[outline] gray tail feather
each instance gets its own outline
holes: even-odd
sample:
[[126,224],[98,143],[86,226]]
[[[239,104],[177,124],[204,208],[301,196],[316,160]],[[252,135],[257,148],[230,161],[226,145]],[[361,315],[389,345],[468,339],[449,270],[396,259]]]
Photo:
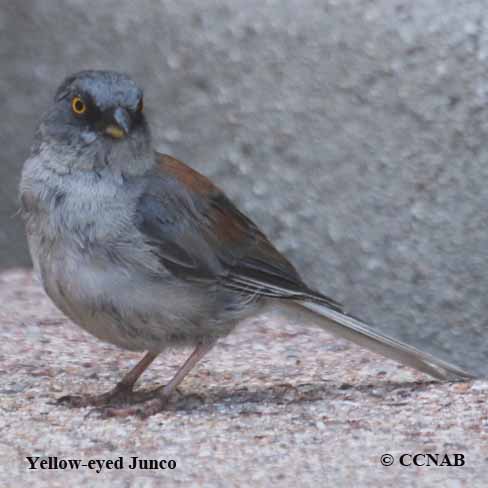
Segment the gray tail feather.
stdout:
[[475,375],[449,363],[385,335],[375,330],[358,320],[326,306],[315,302],[301,301],[297,302],[287,302],[288,308],[295,308],[295,312],[308,314],[312,314],[311,320],[325,330],[338,336],[351,341],[358,345],[385,356],[398,362],[428,374],[438,379],[456,379],[461,380],[476,379]]

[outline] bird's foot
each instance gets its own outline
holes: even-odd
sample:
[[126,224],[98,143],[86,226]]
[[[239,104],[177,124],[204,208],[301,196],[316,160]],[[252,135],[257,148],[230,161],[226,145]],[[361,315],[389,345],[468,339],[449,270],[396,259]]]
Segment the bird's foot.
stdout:
[[123,407],[112,407],[110,406],[105,408],[99,409],[100,414],[105,418],[118,417],[128,417],[135,416],[144,419],[156,414],[165,410],[168,404],[169,397],[162,395],[159,393],[152,398],[144,402],[134,405]]
[[126,404],[130,404],[144,401],[151,397],[151,392],[139,392],[133,391],[131,386],[123,385],[119,384],[109,392],[97,395],[67,395],[59,398],[56,403],[69,406],[69,407],[78,408],[90,406],[101,407],[111,405]]

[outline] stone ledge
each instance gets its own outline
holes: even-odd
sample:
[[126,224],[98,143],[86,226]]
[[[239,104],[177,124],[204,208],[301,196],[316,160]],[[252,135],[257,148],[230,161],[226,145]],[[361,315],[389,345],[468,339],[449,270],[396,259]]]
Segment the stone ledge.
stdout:
[[[132,418],[103,420],[88,409],[73,410],[54,405],[56,398],[67,393],[107,390],[140,356],[97,341],[64,319],[34,282],[30,271],[14,270],[0,274],[0,459],[0,485],[9,486],[15,478],[17,486],[104,486],[111,485],[158,486],[162,483],[183,486],[268,486],[273,482],[285,486],[345,486],[401,484],[405,486],[440,484],[444,486],[486,486],[488,457],[488,381],[465,383],[438,383],[421,374],[337,340],[320,331],[291,324],[263,320],[240,329],[219,344],[181,386],[184,396],[176,400],[168,411],[144,421]],[[172,471],[105,471],[99,474],[86,468],[75,471],[27,471],[26,455],[90,459],[114,459],[118,456],[152,458],[175,459],[178,467]],[[467,466],[454,468],[381,466],[379,460],[382,453],[464,453]],[[140,387],[151,387],[170,377],[187,352],[174,350],[165,355],[143,376]]]

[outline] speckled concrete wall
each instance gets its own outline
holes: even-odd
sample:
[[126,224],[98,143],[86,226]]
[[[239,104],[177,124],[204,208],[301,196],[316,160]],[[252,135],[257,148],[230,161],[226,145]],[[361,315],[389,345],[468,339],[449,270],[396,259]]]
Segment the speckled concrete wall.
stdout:
[[17,178],[36,122],[61,78],[75,70],[90,67],[107,67],[127,71],[145,86],[147,111],[152,120],[156,147],[183,159],[215,179],[264,228],[282,250],[287,253],[310,282],[347,303],[349,311],[430,350],[488,371],[486,317],[488,310],[487,209],[488,153],[485,141],[488,131],[486,2],[450,0],[402,1],[398,0],[178,1],[26,0],[22,2],[2,2],[0,9],[0,96],[2,111],[0,139],[3,149],[0,164],[0,266],[28,264],[21,223],[14,215]]

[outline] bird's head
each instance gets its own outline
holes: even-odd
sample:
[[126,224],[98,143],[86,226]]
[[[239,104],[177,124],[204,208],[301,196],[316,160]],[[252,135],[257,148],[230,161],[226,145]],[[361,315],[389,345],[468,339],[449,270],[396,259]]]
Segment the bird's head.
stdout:
[[53,104],[43,117],[38,131],[37,142],[46,145],[55,152],[63,154],[67,165],[88,169],[102,165],[132,166],[137,166],[143,159],[152,157],[150,132],[143,110],[143,92],[133,80],[124,74],[112,71],[89,70],[75,73],[64,80],[57,90]]

